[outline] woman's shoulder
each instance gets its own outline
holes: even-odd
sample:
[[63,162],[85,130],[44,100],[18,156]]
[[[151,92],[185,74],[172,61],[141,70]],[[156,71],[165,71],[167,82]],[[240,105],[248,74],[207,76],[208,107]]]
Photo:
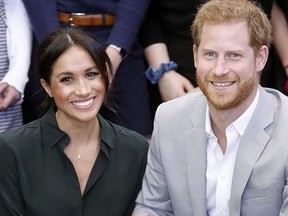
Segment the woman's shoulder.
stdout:
[[111,124],[112,126],[115,130],[115,132],[120,139],[122,138],[124,140],[137,141],[141,143],[145,143],[146,145],[147,140],[144,136],[139,133],[135,131],[119,125],[112,123]]
[[149,147],[148,139],[139,133],[124,127],[111,123],[111,124],[114,129],[114,139],[112,143],[113,145],[113,152],[117,152],[117,154],[122,155],[125,161],[134,161],[134,163],[138,163],[136,162],[142,163],[142,160],[146,160],[147,155]]
[[125,145],[127,148],[138,149],[148,149],[148,142],[146,138],[142,135],[135,131],[119,125],[111,122],[102,118],[101,121],[100,119],[102,130],[101,128],[101,133],[102,139],[106,140],[114,145],[120,145],[124,147]]
[[24,125],[19,128],[9,131],[5,132],[0,134],[0,145],[4,145],[6,144],[12,147],[15,146],[25,144],[33,143],[33,140],[37,138],[40,133],[40,120],[36,120],[34,121]]

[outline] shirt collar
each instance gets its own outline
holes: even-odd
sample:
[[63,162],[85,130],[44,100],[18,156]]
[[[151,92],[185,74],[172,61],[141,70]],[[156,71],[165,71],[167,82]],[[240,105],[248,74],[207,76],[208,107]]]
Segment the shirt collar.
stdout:
[[111,133],[111,129],[112,129],[110,124],[99,114],[97,115],[100,125],[100,131],[101,143],[100,145],[101,149],[106,155],[109,159],[109,151],[110,147],[112,150],[114,146],[114,144],[116,141],[115,133]]
[[[258,102],[259,98],[259,89],[258,87],[256,95],[253,101],[246,111],[237,119],[228,126],[233,125],[241,136],[243,135],[251,119],[254,112],[255,112],[256,106]],[[208,138],[212,136],[215,137],[214,133],[211,126],[211,121],[210,116],[209,109],[208,105],[207,105],[205,121],[206,122],[205,126],[205,130]]]
[[[60,144],[63,148],[68,145],[69,141],[69,138],[67,134],[61,130],[59,128],[56,119],[55,111],[56,112],[58,107],[52,106],[40,120],[42,135],[42,142],[53,147],[58,144]],[[111,133],[112,128],[111,123],[110,123],[106,120],[99,114],[98,113],[97,117],[99,121],[101,129],[100,130],[101,141],[100,145],[101,149],[106,155],[109,159],[109,149],[114,147],[115,140],[116,138],[115,133]]]

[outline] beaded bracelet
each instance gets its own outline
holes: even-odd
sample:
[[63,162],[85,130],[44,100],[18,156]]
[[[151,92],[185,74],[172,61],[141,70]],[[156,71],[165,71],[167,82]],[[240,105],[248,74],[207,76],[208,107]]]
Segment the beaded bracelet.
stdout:
[[156,84],[161,77],[162,77],[164,73],[169,71],[172,70],[177,70],[178,66],[174,61],[172,61],[168,63],[162,63],[159,68],[156,69],[150,66],[146,71],[145,73],[146,77],[152,84]]

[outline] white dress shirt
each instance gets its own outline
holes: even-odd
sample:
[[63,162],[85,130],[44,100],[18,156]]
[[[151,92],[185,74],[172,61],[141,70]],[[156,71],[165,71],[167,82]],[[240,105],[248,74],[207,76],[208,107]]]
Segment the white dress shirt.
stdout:
[[209,108],[207,108],[206,117],[206,133],[208,138],[207,145],[207,168],[206,172],[207,184],[207,212],[209,216],[229,216],[229,209],[228,204],[230,197],[232,179],[235,161],[239,144],[241,137],[246,129],[249,122],[255,110],[259,97],[259,88],[256,95],[252,103],[249,107],[239,118],[229,125],[226,129],[227,147],[224,155],[217,141],[217,138],[213,132],[210,119]]
[[5,7],[6,18],[7,32],[7,49],[9,61],[9,69],[8,71],[2,80],[0,80],[0,83],[7,83],[15,88],[23,94],[25,86],[28,80],[28,73],[30,64],[32,45],[32,33],[30,24],[28,16],[25,8],[23,4],[22,0],[3,0]]

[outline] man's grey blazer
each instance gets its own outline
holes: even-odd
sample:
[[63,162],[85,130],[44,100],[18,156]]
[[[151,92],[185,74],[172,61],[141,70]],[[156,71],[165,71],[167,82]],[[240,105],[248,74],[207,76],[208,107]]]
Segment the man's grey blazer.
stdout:
[[[207,107],[207,102],[205,97],[200,91],[167,102],[160,105],[156,113],[154,127],[145,175],[143,181],[142,189],[137,198],[137,204],[133,215],[144,210],[152,215],[201,216],[206,216],[206,172],[207,160],[206,151],[207,139],[205,131],[205,115]],[[288,190],[287,186],[288,174],[288,98],[276,90],[260,88],[258,104],[250,122],[240,141],[234,169],[229,207],[230,216],[288,216]]]

